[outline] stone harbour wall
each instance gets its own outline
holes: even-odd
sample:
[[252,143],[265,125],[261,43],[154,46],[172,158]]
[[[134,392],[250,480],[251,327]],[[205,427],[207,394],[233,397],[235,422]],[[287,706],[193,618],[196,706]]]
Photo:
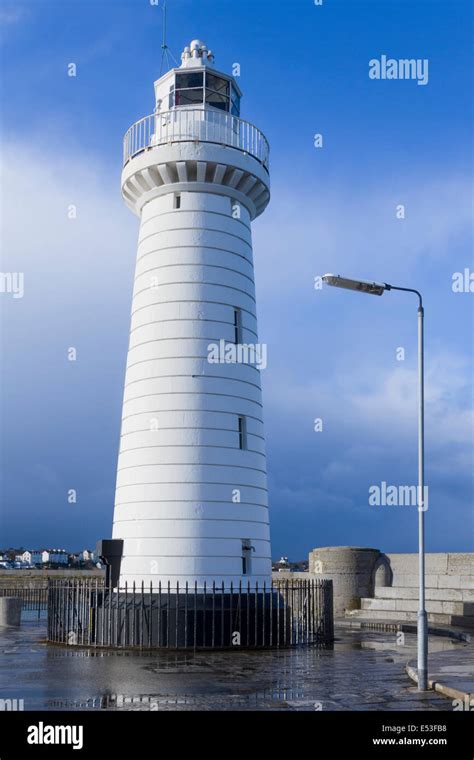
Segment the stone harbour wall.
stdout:
[[[280,577],[300,577],[327,578],[333,580],[334,596],[334,614],[336,618],[348,617],[369,621],[386,621],[411,622],[416,620],[418,605],[418,553],[384,553],[377,549],[358,547],[320,547],[309,552],[309,573],[274,573]],[[426,607],[430,623],[443,624],[474,628],[474,553],[457,553],[446,552],[425,554]]]

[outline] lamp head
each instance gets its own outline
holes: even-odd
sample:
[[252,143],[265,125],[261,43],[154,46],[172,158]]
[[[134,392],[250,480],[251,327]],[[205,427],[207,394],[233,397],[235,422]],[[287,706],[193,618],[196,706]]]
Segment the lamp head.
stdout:
[[389,289],[385,283],[380,283],[371,281],[351,279],[328,273],[323,276],[322,279],[327,285],[344,289],[362,292],[374,295],[381,296],[385,290]]

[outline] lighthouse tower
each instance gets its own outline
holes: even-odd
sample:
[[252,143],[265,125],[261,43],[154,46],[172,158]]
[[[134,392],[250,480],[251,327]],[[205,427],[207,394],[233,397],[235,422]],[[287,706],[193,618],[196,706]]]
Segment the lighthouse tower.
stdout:
[[122,193],[126,204],[140,219],[114,511],[113,538],[123,541],[119,585],[171,585],[250,584],[251,589],[271,581],[271,564],[264,437],[251,234],[251,222],[264,210],[269,200],[268,143],[258,128],[240,118],[241,92],[233,77],[215,70],[212,54],[200,40],[195,40],[183,50],[181,65],[155,81],[155,112],[132,126],[125,136]]

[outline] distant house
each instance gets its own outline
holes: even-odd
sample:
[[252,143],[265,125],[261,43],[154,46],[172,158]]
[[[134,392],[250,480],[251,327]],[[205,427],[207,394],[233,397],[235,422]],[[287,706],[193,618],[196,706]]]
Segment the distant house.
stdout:
[[18,569],[23,569],[30,568],[31,566],[30,562],[27,558],[25,561],[23,553],[22,555],[15,555],[13,562],[13,568]]
[[34,564],[58,564],[69,565],[69,556],[65,549],[48,549],[46,550],[36,550],[32,552],[32,556]]
[[95,553],[93,551],[85,549],[82,552],[79,556],[80,559],[85,562],[92,561],[94,561],[95,557]]
[[278,562],[273,563],[272,568],[273,572],[304,572],[308,570],[308,562],[304,561],[290,562],[287,556],[282,556]]
[[44,560],[42,556],[44,552],[41,550],[34,549],[30,550],[25,550],[22,554],[15,557],[15,561],[26,563],[31,566],[42,564]]
[[275,570],[276,569],[280,572],[286,571],[290,570],[290,564],[287,556],[282,556],[278,562],[276,564]]
[[65,549],[50,549],[42,551],[42,562],[47,563],[67,565],[69,564],[69,556]]
[[11,568],[11,562],[8,557],[8,556],[4,551],[0,552],[0,569],[6,569]]
[[[48,564],[69,565],[69,554],[63,549],[33,549],[27,550],[20,554],[15,555],[13,563],[16,568],[22,568],[38,566]],[[9,563],[5,566],[10,566],[11,562],[7,556],[0,555],[0,563]]]
[[20,554],[14,556],[13,565],[16,569],[20,569],[27,568],[31,567],[31,552],[26,551]]

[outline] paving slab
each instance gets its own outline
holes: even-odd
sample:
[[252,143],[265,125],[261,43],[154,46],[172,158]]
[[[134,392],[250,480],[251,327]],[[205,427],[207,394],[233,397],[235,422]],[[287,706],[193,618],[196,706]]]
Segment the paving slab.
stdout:
[[[429,655],[429,663],[428,667],[430,688],[439,693],[453,700],[461,701],[460,705],[452,705],[460,709],[467,709],[474,710],[474,645],[471,641],[468,645],[455,650],[438,652]],[[408,664],[406,670],[411,679],[417,682],[416,661],[411,660]]]

